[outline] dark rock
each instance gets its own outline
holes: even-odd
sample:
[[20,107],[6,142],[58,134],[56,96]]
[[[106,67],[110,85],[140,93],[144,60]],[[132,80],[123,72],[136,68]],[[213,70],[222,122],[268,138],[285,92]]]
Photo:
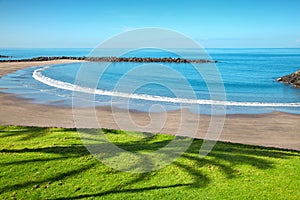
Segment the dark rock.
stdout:
[[0,54],[0,58],[13,58],[11,56],[1,55]]
[[300,70],[297,71],[289,75],[284,76],[277,79],[278,82],[281,82],[293,85],[293,86],[298,87],[300,88]]
[[17,60],[13,59],[9,60],[0,60],[0,62],[26,62],[43,61],[47,61],[63,59],[74,60],[82,60],[94,62],[145,62],[149,63],[153,62],[174,63],[214,63],[218,62],[213,60],[195,59],[174,58],[149,58],[131,57],[129,58],[123,57],[79,57],[59,56],[61,57],[37,57],[29,59],[23,59]]

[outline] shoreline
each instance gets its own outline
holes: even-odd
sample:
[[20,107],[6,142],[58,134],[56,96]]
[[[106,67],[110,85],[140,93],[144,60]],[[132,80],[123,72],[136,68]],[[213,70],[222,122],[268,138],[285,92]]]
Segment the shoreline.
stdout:
[[[296,150],[300,150],[300,115],[277,112],[267,114],[241,114],[227,115],[225,121],[224,127],[220,136],[219,141],[245,144],[262,146]],[[75,128],[72,108],[43,105],[33,103],[29,100],[19,98],[15,95],[10,94],[0,93],[0,125],[12,125],[29,126],[52,127]],[[127,112],[121,109],[108,107],[97,107],[95,111],[102,128],[115,129],[120,129],[114,118],[114,114],[111,109],[121,116],[125,116],[123,122],[128,122]],[[83,62],[85,61],[67,60],[56,60],[54,61],[32,62],[6,62],[0,63],[0,77],[4,75],[23,68],[53,64],[58,64],[76,62]],[[184,114],[190,119],[185,123],[195,123],[195,120],[199,120],[200,122],[197,132],[196,138],[204,138],[211,119],[211,115],[199,115],[183,110]],[[171,111],[167,113],[167,119],[164,128],[157,133],[174,134],[180,123],[180,110],[178,111]],[[133,121],[141,127],[132,131],[142,131],[145,126],[150,123],[150,119],[148,113],[134,111],[130,111],[130,116]],[[81,109],[82,112],[89,112],[85,109]],[[189,136],[187,132],[184,136]]]
[[11,73],[12,73],[18,70],[31,67],[38,66],[48,65],[57,64],[71,63],[78,62],[85,62],[87,61],[77,60],[53,60],[49,61],[41,61],[23,62],[0,62],[0,78],[5,75]]

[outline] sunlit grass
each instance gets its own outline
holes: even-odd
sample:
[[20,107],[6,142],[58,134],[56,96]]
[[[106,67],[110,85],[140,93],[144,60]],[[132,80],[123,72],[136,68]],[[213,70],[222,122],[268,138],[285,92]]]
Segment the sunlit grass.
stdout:
[[[83,198],[94,199],[221,199],[300,199],[300,156],[299,152],[252,146],[226,143],[218,143],[210,154],[203,159],[198,157],[202,140],[195,140],[187,151],[170,165],[157,171],[135,174],[118,171],[106,166],[93,157],[82,144],[81,140],[76,130],[72,129],[25,127],[0,127],[0,199],[79,199]],[[166,145],[172,140],[174,136],[109,130],[104,130],[106,137],[121,148],[134,152],[153,151]]]

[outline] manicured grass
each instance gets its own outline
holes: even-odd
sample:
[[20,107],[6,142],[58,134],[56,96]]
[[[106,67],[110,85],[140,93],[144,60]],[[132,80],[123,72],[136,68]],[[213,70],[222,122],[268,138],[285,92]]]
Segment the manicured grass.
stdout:
[[[76,130],[55,128],[19,127],[8,127],[0,126],[0,199],[116,199],[300,199],[300,152],[258,147],[254,146],[225,143],[219,142],[207,156],[201,160],[198,155],[202,140],[194,140],[187,152],[165,168],[152,172],[135,174],[117,171],[104,165],[92,156],[85,148]],[[143,151],[143,147],[149,151],[154,150],[167,144],[174,137],[165,135],[156,135],[141,137],[142,133],[128,134],[123,131],[104,130],[107,137],[113,142],[123,148],[134,151]]]

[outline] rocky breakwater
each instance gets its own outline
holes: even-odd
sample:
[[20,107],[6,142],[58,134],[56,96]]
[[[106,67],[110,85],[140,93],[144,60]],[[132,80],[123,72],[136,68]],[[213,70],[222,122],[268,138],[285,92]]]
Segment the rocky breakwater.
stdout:
[[0,62],[29,62],[44,61],[61,60],[61,59],[74,60],[85,60],[85,57],[73,57],[65,56],[51,57],[47,57],[43,56],[41,57],[37,57],[25,59],[14,59],[4,60],[0,60]]
[[143,62],[150,63],[154,62],[173,63],[213,63],[218,62],[213,60],[197,59],[193,59],[175,58],[155,58],[147,57],[143,58],[139,57],[86,57],[85,59],[86,61],[105,62]]
[[17,60],[13,59],[7,60],[0,60],[0,62],[27,62],[42,61],[59,60],[63,59],[74,60],[78,60],[94,62],[142,62],[149,63],[153,62],[170,63],[216,63],[217,61],[212,60],[198,59],[194,59],[174,58],[153,58],[147,57],[149,58],[133,57],[77,57],[61,56],[59,57],[39,57],[27,59],[21,59]]
[[297,71],[289,75],[284,76],[277,79],[277,81],[293,85],[294,86],[300,88],[300,70]]
[[11,58],[11,56],[1,55],[0,54],[0,58]]

